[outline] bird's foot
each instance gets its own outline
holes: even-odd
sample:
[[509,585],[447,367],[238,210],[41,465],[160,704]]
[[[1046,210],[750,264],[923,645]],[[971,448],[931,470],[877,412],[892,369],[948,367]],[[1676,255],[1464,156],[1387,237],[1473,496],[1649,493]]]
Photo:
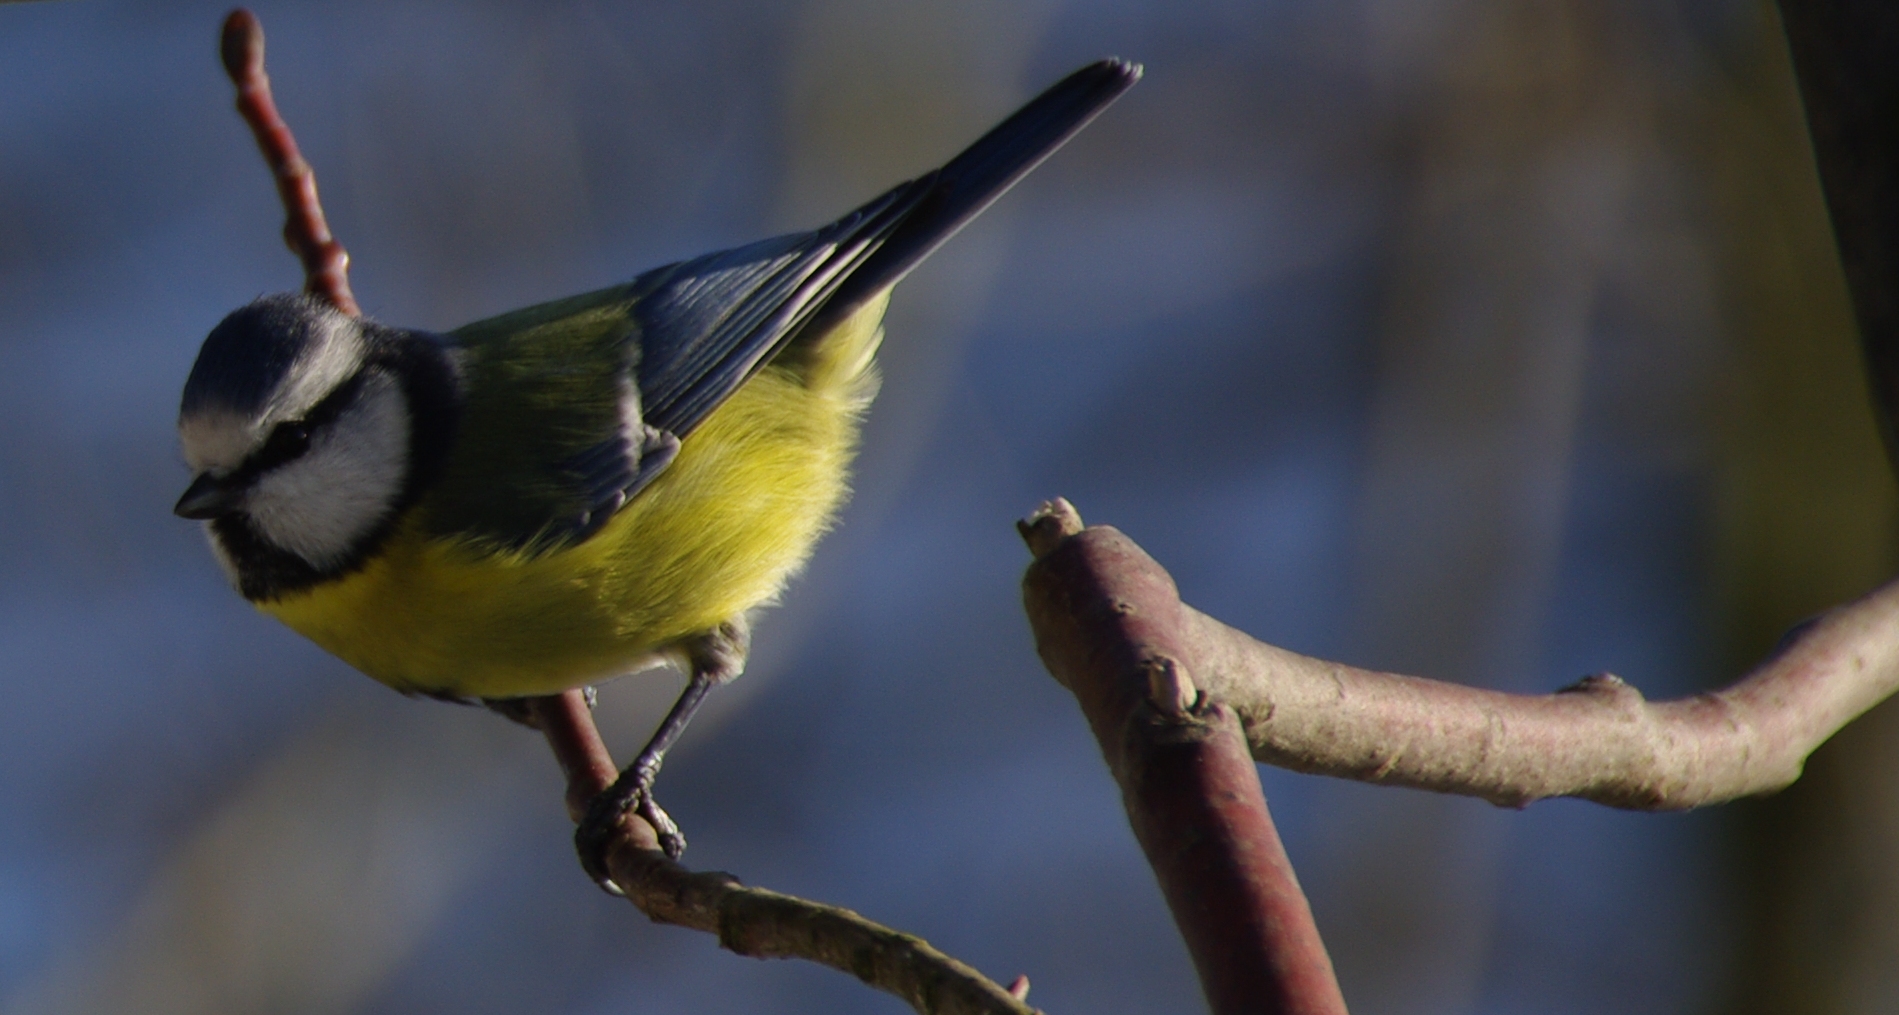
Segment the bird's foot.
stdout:
[[642,756],[624,771],[612,786],[595,796],[588,806],[587,814],[576,830],[575,843],[583,869],[602,888],[614,894],[621,894],[608,872],[606,861],[607,852],[620,830],[626,816],[632,812],[652,826],[661,849],[669,859],[677,860],[684,852],[686,841],[678,826],[658,804],[652,790],[659,766]]

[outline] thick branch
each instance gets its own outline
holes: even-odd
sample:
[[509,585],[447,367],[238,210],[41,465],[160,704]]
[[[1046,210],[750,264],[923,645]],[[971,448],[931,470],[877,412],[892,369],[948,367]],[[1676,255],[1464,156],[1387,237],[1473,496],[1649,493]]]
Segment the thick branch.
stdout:
[[[867,984],[897,996],[925,1015],[1034,1015],[1016,991],[1002,987],[918,938],[874,923],[850,911],[742,884],[726,872],[693,872],[665,857],[650,826],[630,812],[621,837],[608,851],[608,868],[619,891],[652,920],[717,934],[721,947],[754,958],[803,958],[854,975]],[[582,692],[530,700],[531,720],[545,734],[568,781],[566,797],[570,818],[585,815],[587,801],[610,785],[618,774],[596,730]],[[1018,980],[1023,995],[1027,982]]]
[[236,107],[252,131],[274,179],[287,215],[284,231],[285,242],[301,261],[306,274],[305,291],[326,300],[345,315],[360,316],[361,312],[347,281],[348,253],[330,232],[318,196],[313,168],[302,158],[293,134],[276,109],[264,69],[264,39],[260,23],[250,11],[241,8],[230,12],[223,25],[220,50],[223,64],[237,91]]
[[[1132,828],[1158,878],[1216,1015],[1263,1013],[1285,1015],[1345,1015],[1346,1009],[1327,953],[1267,808],[1256,770],[1234,709],[1199,690],[1163,614],[1120,609],[1110,600],[1095,638],[1078,652],[1043,653],[1052,673],[1075,693],[1121,789]],[[1057,553],[1082,527],[1067,502],[1056,501],[1019,527],[1037,558]],[[1035,568],[1026,584],[1032,617],[1036,611]]]
[[1602,673],[1549,696],[1513,695],[1421,678],[1370,671],[1292,653],[1254,639],[1184,605],[1170,576],[1132,541],[1111,527],[1083,529],[1037,560],[1024,580],[1029,616],[1043,660],[1058,677],[1086,663],[1096,646],[1119,637],[1128,617],[1144,618],[1143,639],[1128,650],[1181,661],[1200,688],[1239,712],[1256,760],[1301,771],[1480,797],[1500,805],[1521,806],[1545,797],[1573,796],[1628,809],[1681,809],[1777,790],[1798,779],[1806,756],[1836,731],[1899,688],[1899,581],[1822,616],[1793,633],[1776,654],[1731,688],[1677,700],[1650,703],[1621,679]]

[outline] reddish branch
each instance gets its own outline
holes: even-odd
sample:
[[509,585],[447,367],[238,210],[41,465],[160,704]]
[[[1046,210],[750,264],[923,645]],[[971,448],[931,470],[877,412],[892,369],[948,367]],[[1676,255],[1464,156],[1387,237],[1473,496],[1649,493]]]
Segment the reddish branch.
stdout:
[[[617,889],[653,920],[715,933],[726,949],[757,958],[803,958],[836,968],[901,998],[927,1015],[1037,1015],[1025,1002],[1028,981],[1020,976],[1007,990],[916,937],[883,927],[847,910],[743,885],[727,873],[695,873],[666,858],[650,825],[629,812],[607,862]],[[347,253],[328,231],[311,170],[272,101],[264,69],[262,27],[250,12],[240,9],[227,16],[222,35],[222,60],[238,90],[237,108],[254,131],[288,213],[284,238],[306,268],[306,290],[351,315],[361,315],[347,284]],[[588,802],[619,775],[594,723],[584,692],[576,690],[553,696],[504,703],[498,710],[544,732],[566,779],[566,807],[576,822],[586,813]]]
[[[1777,789],[1797,779],[1806,756],[1823,740],[1899,687],[1899,582],[1816,620],[1746,679],[1723,691],[1654,704],[1614,676],[1598,675],[1550,696],[1509,695],[1308,658],[1259,642],[1187,607],[1164,569],[1113,528],[1084,529],[1070,507],[1059,501],[1023,530],[1038,558],[1024,579],[1028,610],[1045,663],[1079,698],[1123,787],[1131,819],[1192,949],[1215,1011],[1344,1012],[1331,968],[1238,736],[1242,725],[1253,758],[1292,769],[1470,795],[1515,807],[1548,796],[1575,796],[1630,809],[1684,808]],[[724,948],[755,957],[804,957],[849,972],[927,1012],[1027,1012],[1025,978],[1004,989],[924,943],[846,911],[742,885],[723,873],[694,873],[664,858],[648,825],[631,814],[608,860],[615,884],[652,919],[717,933]],[[264,71],[262,29],[249,11],[236,10],[223,25],[222,59],[287,210],[284,239],[306,268],[305,289],[351,315],[361,314],[347,281],[348,254],[327,228],[310,167],[275,108]],[[617,775],[579,691],[526,704],[568,778],[567,809],[576,817]],[[1880,394],[1886,395],[1898,356],[1869,339]],[[1827,176],[1837,225],[1852,183],[1842,171]],[[1863,324],[1878,332],[1889,320],[1856,286]],[[1848,263],[1892,266],[1848,243]],[[1830,122],[1817,125],[1823,170],[1828,168]],[[1803,73],[1811,119],[1820,89]]]
[[[1804,625],[1753,672],[1728,689],[1656,704],[1612,674],[1595,675],[1551,696],[1509,695],[1316,660],[1264,644],[1183,605],[1168,573],[1125,536],[1108,527],[1083,530],[1071,507],[1059,501],[1024,528],[1038,559],[1025,578],[1026,608],[1050,673],[1076,692],[1124,789],[1133,825],[1161,879],[1219,1012],[1223,977],[1245,975],[1246,957],[1212,951],[1202,942],[1221,917],[1180,902],[1196,878],[1210,877],[1154,843],[1154,828],[1204,818],[1229,852],[1213,849],[1200,867],[1235,868],[1249,849],[1279,851],[1269,827],[1247,835],[1225,826],[1215,806],[1253,794],[1237,787],[1190,785],[1198,776],[1183,767],[1177,795],[1151,793],[1130,757],[1135,744],[1194,680],[1213,701],[1239,711],[1256,759],[1298,770],[1470,795],[1516,807],[1549,796],[1573,796],[1633,809],[1679,809],[1777,790],[1798,779],[1808,755],[1834,733],[1899,688],[1899,581]],[[1831,217],[1859,324],[1881,429],[1891,461],[1899,461],[1899,149],[1899,66],[1892,58],[1899,17],[1889,0],[1780,0]],[[1299,953],[1296,941],[1251,962],[1257,975]],[[1142,671],[1156,677],[1152,690],[1139,689]],[[1201,817],[1178,815],[1198,805]],[[1262,915],[1278,902],[1261,899]]]
[[[1328,955],[1271,818],[1234,709],[1196,689],[1179,608],[1165,609],[1165,598],[1137,590],[1138,600],[1108,593],[1069,567],[1078,558],[1066,548],[1085,536],[1073,508],[1058,500],[1020,526],[1037,560],[1025,577],[1025,598],[1042,657],[1053,675],[1076,695],[1120,787],[1133,829],[1156,875],[1192,956],[1214,1014],[1343,1015],[1346,1010]],[[1155,574],[1136,576],[1152,584]]]
[[1723,690],[1655,703],[1618,678],[1602,673],[1549,696],[1507,694],[1414,677],[1363,670],[1278,649],[1215,621],[1181,602],[1169,574],[1113,527],[1096,526],[1081,531],[1035,562],[1027,583],[1030,615],[1044,659],[1064,659],[1098,639],[1117,639],[1121,616],[1140,616],[1203,691],[1237,711],[1257,760],[1300,771],[1476,796],[1504,806],[1521,806],[1545,797],[1574,796],[1625,809],[1683,809],[1776,790],[1798,779],[1806,756],[1836,731],[1899,688],[1899,581],[1809,622],[1745,679]]
[[360,317],[361,311],[347,283],[348,253],[329,231],[319,200],[313,169],[300,153],[293,135],[276,110],[264,69],[264,40],[260,22],[246,9],[233,10],[223,24],[220,50],[223,64],[237,91],[236,107],[252,131],[274,179],[287,215],[284,231],[284,241],[301,262],[306,273],[305,291],[326,300],[344,314]]

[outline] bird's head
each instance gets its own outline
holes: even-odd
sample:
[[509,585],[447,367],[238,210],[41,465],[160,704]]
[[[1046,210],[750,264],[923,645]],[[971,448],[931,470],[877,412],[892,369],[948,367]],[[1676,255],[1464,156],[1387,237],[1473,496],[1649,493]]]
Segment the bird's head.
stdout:
[[399,507],[411,469],[413,414],[398,359],[384,355],[382,329],[341,313],[315,298],[294,293],[263,297],[227,316],[207,337],[185,386],[178,425],[184,457],[197,476],[173,509],[180,516],[209,522],[214,544],[234,578],[244,581],[244,543],[261,539],[258,551],[292,555],[317,574],[345,567]]

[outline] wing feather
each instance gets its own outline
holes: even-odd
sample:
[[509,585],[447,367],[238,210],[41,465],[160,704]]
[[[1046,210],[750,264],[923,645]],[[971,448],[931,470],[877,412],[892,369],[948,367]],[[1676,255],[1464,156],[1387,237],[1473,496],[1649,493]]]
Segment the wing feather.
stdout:
[[1139,66],[1108,59],[1078,70],[1018,111],[941,169],[898,186],[832,224],[662,266],[620,286],[471,324],[455,332],[465,376],[462,430],[428,514],[431,529],[516,551],[543,552],[587,539],[666,468],[693,430],[762,366],[804,334],[820,336],[894,283],[1138,80]]

